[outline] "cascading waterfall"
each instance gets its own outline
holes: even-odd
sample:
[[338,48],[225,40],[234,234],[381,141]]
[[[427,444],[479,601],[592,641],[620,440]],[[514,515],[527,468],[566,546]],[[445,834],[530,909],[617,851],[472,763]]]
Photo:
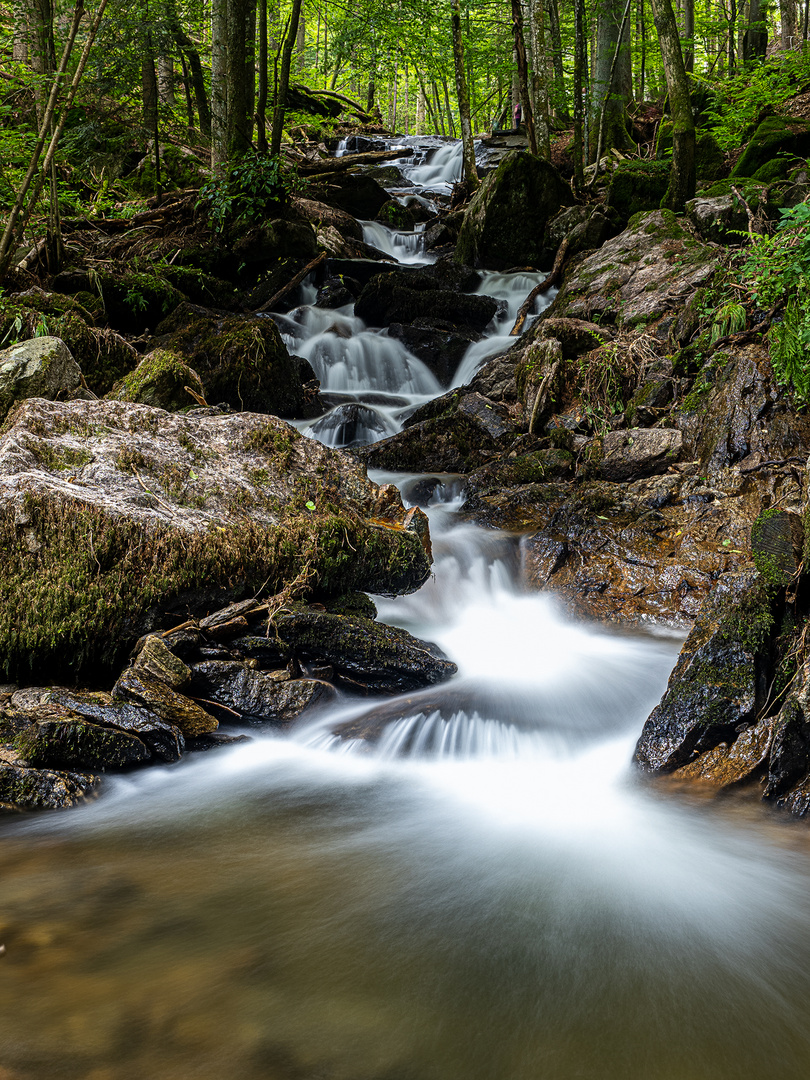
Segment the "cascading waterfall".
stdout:
[[[567,619],[550,598],[520,589],[520,548],[514,537],[459,522],[460,483],[449,477],[430,479],[435,576],[413,596],[376,599],[380,617],[439,644],[460,667],[453,681],[412,694],[385,698],[344,697],[288,734],[251,728],[252,741],[165,767],[111,778],[101,799],[68,813],[7,821],[0,846],[2,976],[0,989],[0,1072],[16,1079],[194,1080],[316,1080],[734,1080],[774,1076],[803,1080],[810,1074],[810,860],[805,832],[786,828],[755,804],[676,800],[639,782],[628,767],[634,739],[664,687],[680,641],[669,632],[613,632]],[[402,392],[417,369],[346,359],[346,342],[374,336],[351,312],[316,309],[311,288],[301,309],[276,319],[288,343],[357,397],[342,404],[369,408],[360,398]],[[487,274],[480,288],[507,304],[490,341],[502,339],[533,280]],[[427,482],[421,477],[399,477],[405,500]],[[357,412],[353,436],[374,417]]]

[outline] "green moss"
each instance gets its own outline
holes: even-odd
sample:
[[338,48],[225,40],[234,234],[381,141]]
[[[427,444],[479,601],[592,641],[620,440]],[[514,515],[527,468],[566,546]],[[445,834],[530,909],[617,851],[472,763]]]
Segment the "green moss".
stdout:
[[[273,594],[309,567],[309,587],[328,595],[365,587],[376,590],[389,587],[397,591],[412,588],[427,575],[429,564],[418,535],[400,528],[368,527],[360,519],[337,512],[321,488],[317,512],[287,507],[287,517],[279,527],[264,527],[246,520],[200,533],[108,517],[100,508],[64,503],[41,496],[27,496],[28,536],[18,532],[11,508],[0,514],[0,542],[5,555],[0,567],[0,670],[8,680],[30,680],[33,671],[46,670],[53,681],[115,670],[137,638],[146,630],[175,621],[172,611],[186,612],[185,597],[204,588],[208,596],[259,595],[262,589]],[[40,550],[32,554],[27,542],[33,530]]]
[[294,428],[279,430],[277,426],[268,423],[249,432],[244,441],[245,450],[261,453],[273,459],[278,469],[288,469],[295,445],[302,437]]
[[61,445],[55,446],[48,442],[38,441],[30,441],[25,445],[44,469],[55,471],[76,471],[93,460],[92,456],[88,451],[76,449]]
[[623,220],[631,219],[640,212],[651,211],[658,208],[666,192],[670,170],[668,163],[656,161],[630,161],[620,163],[611,176],[607,197],[607,205],[615,211]]
[[123,401],[143,403],[170,411],[177,411],[192,405],[196,399],[187,391],[186,386],[199,397],[204,397],[202,383],[197,375],[184,360],[169,350],[157,349],[145,357],[138,366],[114,387],[109,396]]

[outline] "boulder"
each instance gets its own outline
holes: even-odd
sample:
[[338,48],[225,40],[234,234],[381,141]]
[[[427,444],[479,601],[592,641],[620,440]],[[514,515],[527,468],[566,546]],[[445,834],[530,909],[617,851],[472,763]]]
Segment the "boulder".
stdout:
[[215,731],[219,722],[194,701],[141,670],[131,669],[120,675],[112,690],[112,699],[133,704],[157,715],[163,722],[179,729],[185,737],[193,737]]
[[732,179],[736,177],[753,177],[757,170],[769,164],[780,154],[786,154],[805,159],[810,153],[810,124],[801,118],[780,116],[769,116],[761,121],[731,173]]
[[663,472],[679,458],[684,438],[678,429],[653,429],[633,428],[626,430],[612,431],[600,438],[591,441],[585,452],[591,463],[595,463],[600,479],[616,482],[645,478]]
[[399,693],[442,682],[456,672],[457,668],[436,646],[416,638],[404,630],[384,625],[362,617],[338,615],[326,612],[309,611],[278,616],[274,621],[277,635],[292,657],[303,663],[324,663],[331,666],[337,679],[353,687],[360,686],[372,692]]
[[471,343],[480,340],[480,334],[470,330],[455,330],[450,323],[440,320],[433,320],[422,318],[416,318],[410,322],[389,324],[388,335],[401,341],[409,351],[424,363],[443,385],[449,385]]
[[391,323],[411,322],[415,319],[441,320],[455,328],[459,326],[475,331],[482,331],[496,314],[499,303],[490,297],[463,293],[454,289],[442,288],[432,276],[395,271],[372,278],[364,287],[355,304],[355,314],[373,326],[386,326]]
[[614,213],[607,211],[605,207],[594,205],[564,206],[547,224],[544,240],[546,249],[547,259],[553,259],[563,240],[568,239],[567,258],[586,250],[598,248],[620,230],[621,223]]
[[406,513],[395,488],[374,486],[355,459],[307,439],[279,419],[248,414],[173,415],[147,406],[111,401],[53,403],[33,398],[17,406],[0,441],[0,529],[4,558],[0,572],[0,669],[8,679],[43,669],[51,681],[88,672],[106,678],[141,635],[214,610],[228,600],[278,591],[295,579],[302,595],[315,590],[325,597],[357,589],[393,594],[417,589],[429,575],[430,557],[425,516],[415,508]]
[[176,411],[193,405],[196,399],[204,399],[205,391],[199,376],[181,357],[169,350],[158,348],[144,356],[136,368],[115,385],[107,396],[121,401],[142,403],[171,411]]
[[611,174],[607,191],[607,205],[625,224],[635,213],[658,210],[667,190],[671,168],[670,163],[666,161],[637,160],[620,162]]
[[76,805],[94,794],[100,783],[100,778],[92,774],[31,768],[24,766],[18,756],[5,752],[0,752],[0,809],[17,810],[61,809]]
[[542,266],[544,253],[543,238],[547,222],[557,214],[561,207],[575,202],[570,189],[550,163],[526,153],[513,153],[506,157],[494,172],[485,178],[467,208],[459,234],[455,257],[458,262],[473,266],[501,270],[518,265]]
[[234,711],[244,722],[259,723],[270,723],[277,726],[288,726],[310,708],[330,702],[335,696],[334,688],[322,680],[305,678],[291,679],[287,672],[267,672],[253,669],[244,663],[233,661],[204,661],[194,666],[191,686],[194,693],[207,699],[215,710],[217,704],[224,707],[220,713],[223,720],[234,721]]
[[661,210],[633,217],[628,229],[603,245],[599,251],[575,261],[570,265],[559,293],[552,304],[540,318],[560,316],[590,320],[597,317],[621,327],[650,321],[680,310],[697,289],[708,282],[719,265],[717,251],[698,240],[684,227],[671,211]]
[[382,206],[388,202],[390,197],[387,191],[369,175],[364,173],[355,174],[345,173],[331,175],[325,180],[310,183],[310,189],[318,200],[347,213],[360,220],[373,220]]
[[748,220],[746,210],[733,194],[710,197],[699,197],[686,202],[686,212],[688,218],[701,238],[709,242],[729,244],[739,244],[748,228]]
[[352,214],[313,199],[294,197],[291,201],[292,208],[303,220],[307,222],[317,230],[327,226],[335,228],[342,238],[363,241],[363,234],[362,227]]
[[0,352],[0,421],[4,418],[13,404],[26,398],[37,397],[52,399],[68,395],[81,386],[82,372],[65,343],[57,337],[37,337],[16,344]]
[[652,773],[671,772],[724,742],[733,742],[741,726],[748,727],[755,722],[769,689],[764,679],[764,652],[774,620],[773,594],[755,571],[741,571],[721,576],[707,599],[683,647],[663,698],[646,722],[636,748],[633,761],[643,771]]
[[314,373],[306,366],[302,377],[302,360],[290,356],[273,321],[268,318],[225,315],[183,303],[158,327],[159,343],[163,351],[185,357],[201,379],[206,399],[213,404],[225,403],[235,410],[273,413],[282,416],[295,417],[309,414],[312,403],[311,387],[303,385],[315,381]]
[[98,771],[106,771],[134,767],[152,759],[152,752],[136,734],[95,724],[72,712],[63,706],[53,704],[43,706],[28,729],[17,737],[16,747],[25,763],[34,767],[62,768]]

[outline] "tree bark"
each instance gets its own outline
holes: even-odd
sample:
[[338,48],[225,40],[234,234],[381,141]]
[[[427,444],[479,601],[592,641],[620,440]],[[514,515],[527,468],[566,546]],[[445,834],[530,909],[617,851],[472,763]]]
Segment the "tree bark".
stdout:
[[574,137],[573,142],[574,164],[574,186],[577,193],[582,190],[584,181],[583,170],[583,162],[585,141],[584,120],[584,77],[587,66],[584,0],[574,0],[575,34],[574,69]]
[[767,21],[762,0],[750,0],[747,23],[744,38],[744,46],[742,57],[744,61],[757,57],[765,57],[767,45]]
[[221,173],[225,168],[228,156],[227,145],[227,114],[228,110],[227,91],[227,46],[228,0],[212,0],[211,91],[211,137],[212,167],[215,173]]
[[280,151],[287,97],[289,86],[292,54],[297,35],[301,8],[301,0],[293,0],[287,33],[282,48],[281,65],[275,97],[270,151],[272,155],[278,155]]
[[539,156],[550,159],[550,135],[549,76],[545,37],[544,14],[545,0],[529,0],[528,8],[532,59],[532,76],[531,85],[532,107]]
[[556,0],[546,0],[546,8],[552,51],[553,81],[553,111],[555,116],[565,124],[569,119],[569,113],[566,100],[563,61],[563,52],[558,4]]
[[[590,113],[591,123],[589,157],[591,161],[596,157],[599,129],[601,125],[604,152],[613,148],[624,149],[634,148],[627,131],[627,108],[632,92],[630,54],[629,19],[625,18],[625,0],[597,0],[597,41]],[[600,118],[604,111],[604,121],[600,124]]]
[[780,0],[780,13],[781,35],[780,49],[784,50],[796,48],[798,41],[798,25],[796,0]]
[[463,175],[470,191],[475,190],[479,184],[476,163],[465,68],[464,48],[461,30],[461,19],[460,0],[452,0],[451,19],[456,88],[462,138],[463,162]]
[[228,162],[236,160],[249,148],[252,125],[248,120],[249,108],[249,91],[247,75],[247,30],[249,23],[250,0],[228,0],[226,48],[226,98],[227,102],[225,139]]
[[660,44],[673,124],[673,156],[668,189],[661,205],[675,211],[682,211],[686,201],[694,196],[696,183],[695,168],[695,128],[690,99],[689,78],[685,69],[675,17],[670,0],[651,0],[654,21]]
[[524,118],[530,151],[533,155],[537,155],[538,149],[534,120],[529,90],[528,67],[523,32],[523,18],[520,0],[511,0],[512,24],[515,51],[517,59],[517,69],[524,112]]

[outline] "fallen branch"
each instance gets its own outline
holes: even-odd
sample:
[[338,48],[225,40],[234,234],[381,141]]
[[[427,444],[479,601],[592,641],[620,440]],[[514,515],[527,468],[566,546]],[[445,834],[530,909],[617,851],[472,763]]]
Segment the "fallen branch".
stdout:
[[556,375],[560,365],[560,361],[558,358],[543,378],[538,389],[535,399],[528,427],[528,433],[533,434],[535,423],[545,401],[551,381]]
[[45,252],[47,244],[47,238],[43,237],[31,249],[26,255],[17,265],[17,269],[24,272],[31,270]]
[[264,304],[254,310],[253,314],[258,314],[272,309],[277,303],[302,282],[311,271],[326,259],[328,253],[324,250],[313,260],[309,263],[297,274],[281,289],[276,293]]
[[412,155],[413,151],[410,147],[392,150],[373,151],[350,155],[346,155],[340,158],[331,158],[312,163],[301,162],[297,167],[300,175],[309,175],[347,171],[357,166],[366,165]]
[[514,324],[509,336],[518,336],[533,305],[538,296],[549,289],[557,280],[561,273],[569,243],[567,235],[561,243],[556,255],[553,267],[549,275],[531,291],[519,310]]

